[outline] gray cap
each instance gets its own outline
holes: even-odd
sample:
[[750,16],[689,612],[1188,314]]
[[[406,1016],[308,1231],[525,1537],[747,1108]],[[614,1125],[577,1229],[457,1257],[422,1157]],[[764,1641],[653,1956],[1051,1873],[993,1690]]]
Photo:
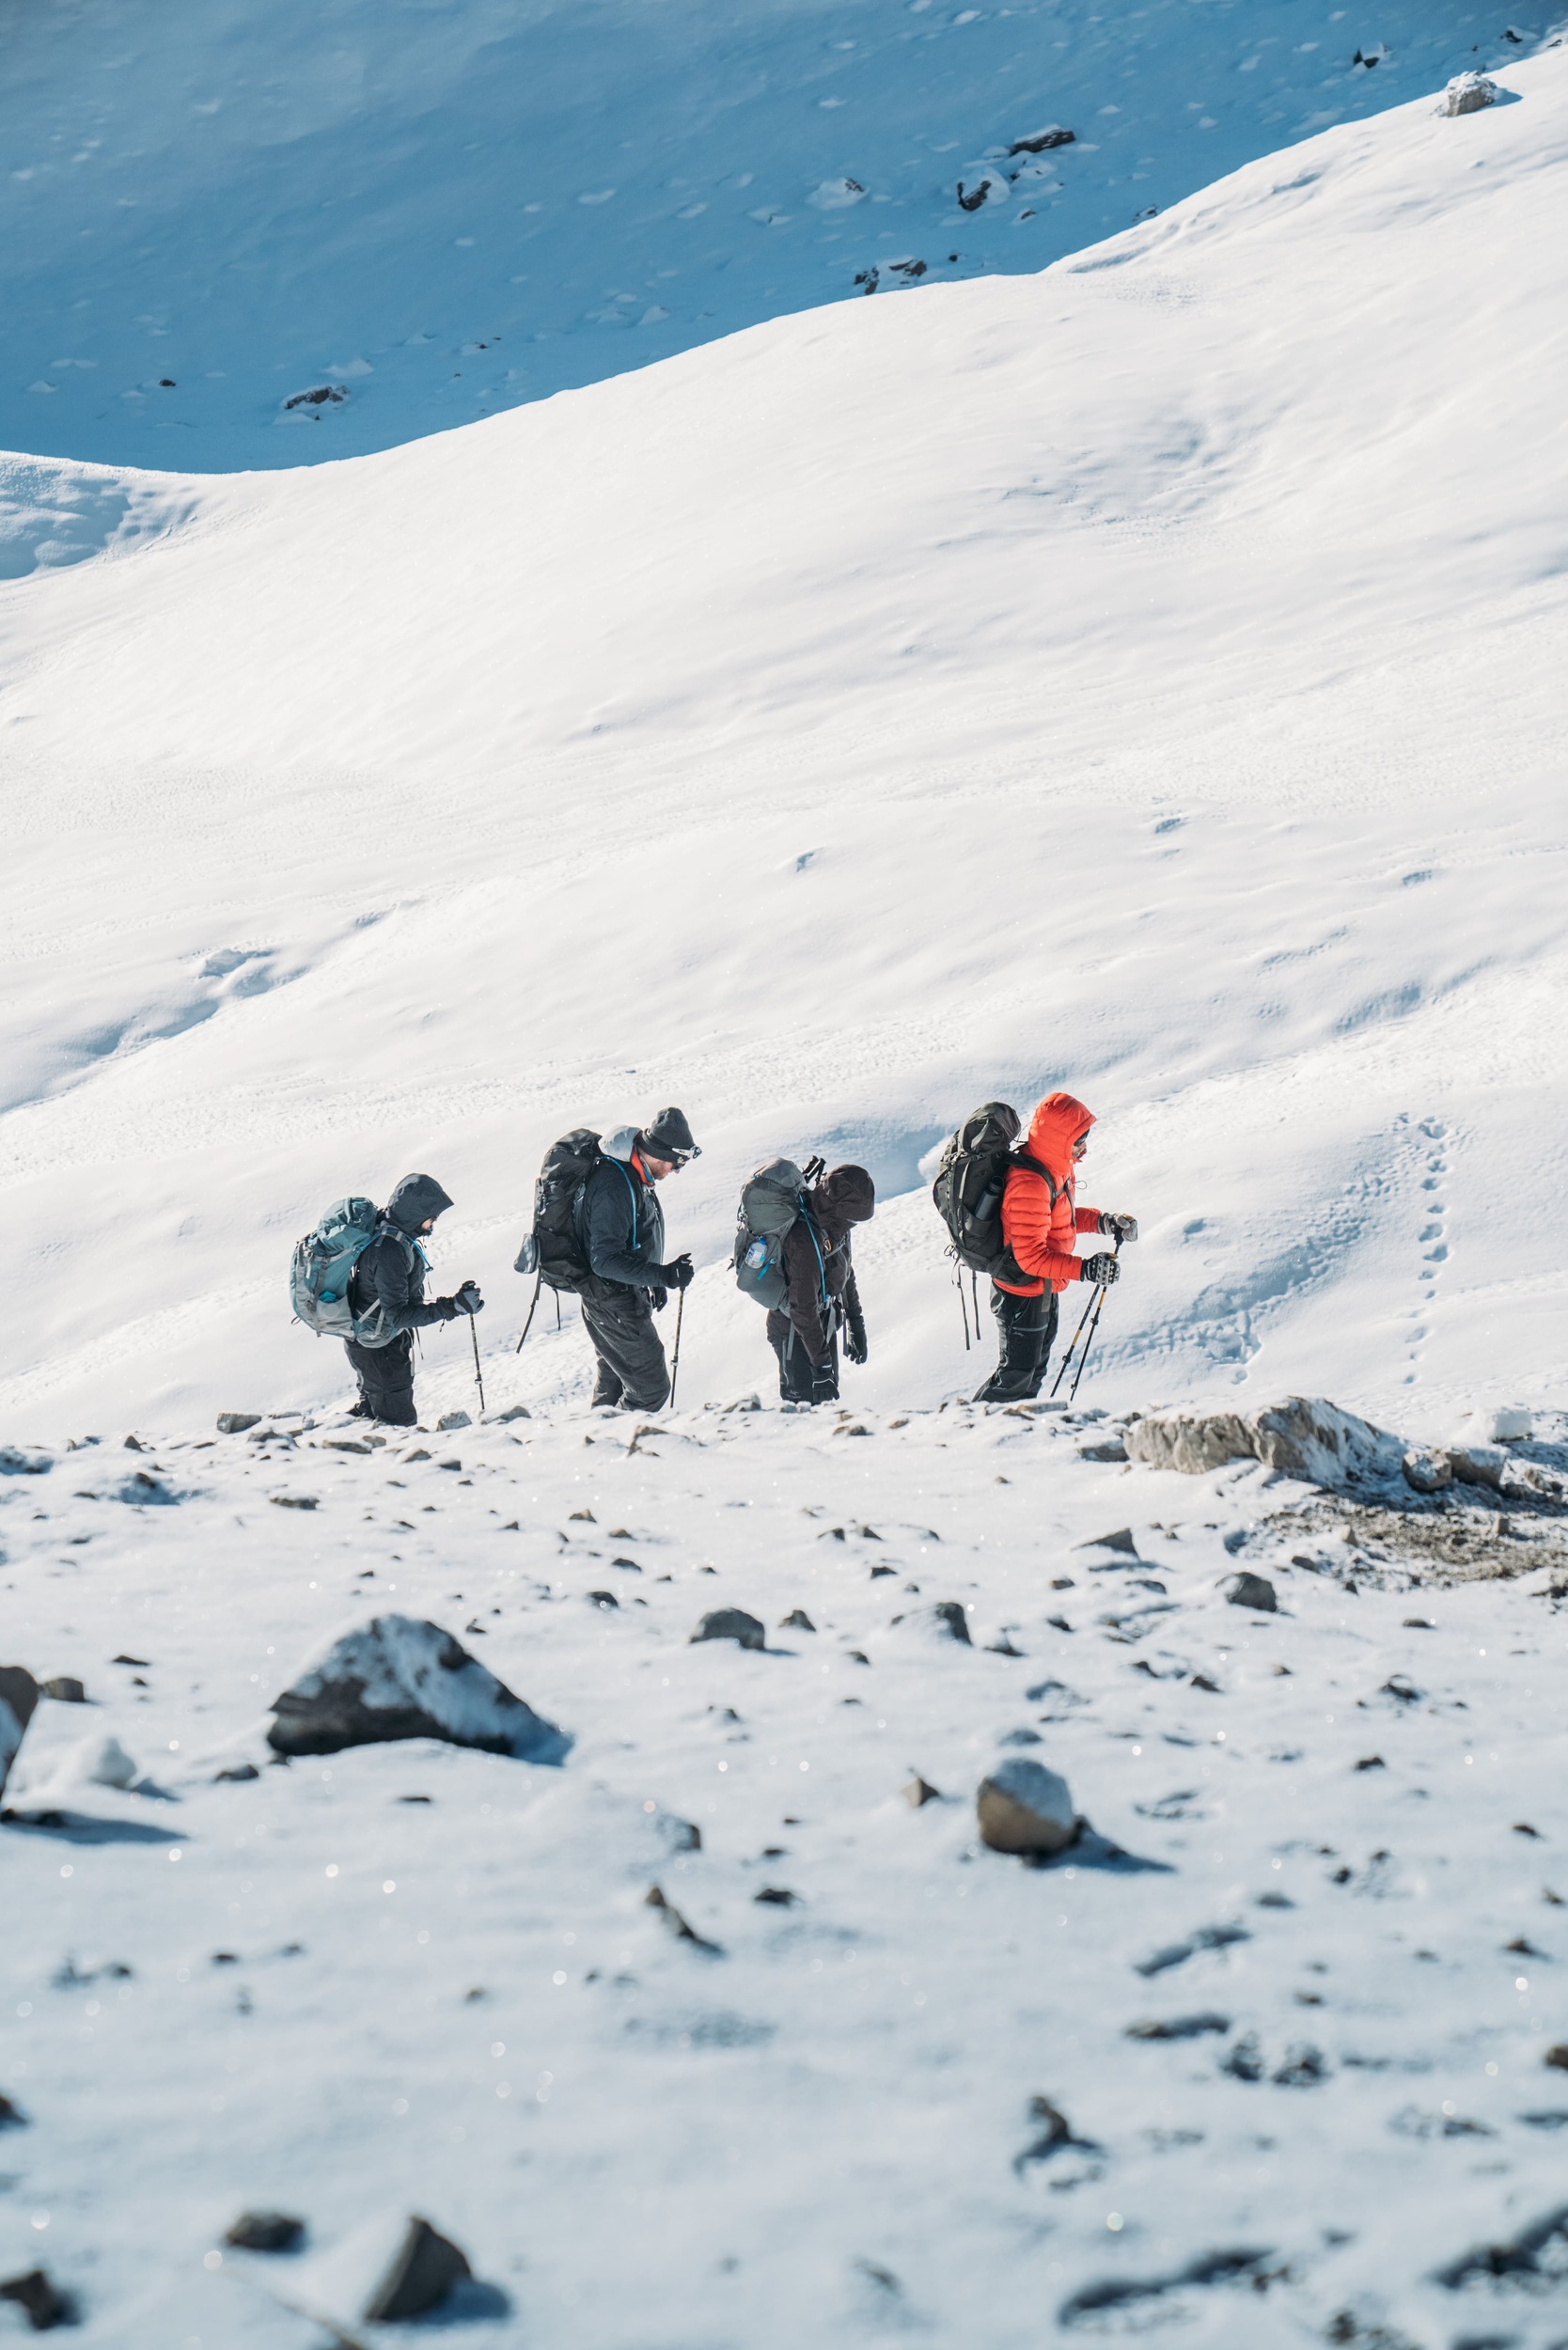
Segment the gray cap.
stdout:
[[660,1110],[650,1123],[643,1129],[642,1139],[647,1150],[652,1156],[682,1164],[700,1154],[684,1114],[679,1107],[670,1106]]

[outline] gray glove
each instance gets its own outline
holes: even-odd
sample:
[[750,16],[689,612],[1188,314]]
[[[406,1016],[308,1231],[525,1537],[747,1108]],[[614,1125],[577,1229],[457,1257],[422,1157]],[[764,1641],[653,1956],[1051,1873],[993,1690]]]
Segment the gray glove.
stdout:
[[1136,1242],[1138,1236],[1137,1219],[1130,1214],[1104,1211],[1099,1216],[1097,1229],[1100,1236],[1117,1239],[1123,1244]]
[[454,1317],[463,1314],[473,1315],[483,1309],[484,1302],[476,1280],[469,1278],[464,1281],[450,1301],[453,1308]]
[[1117,1258],[1109,1252],[1100,1252],[1082,1261],[1081,1280],[1103,1287],[1112,1285],[1120,1278],[1120,1265]]

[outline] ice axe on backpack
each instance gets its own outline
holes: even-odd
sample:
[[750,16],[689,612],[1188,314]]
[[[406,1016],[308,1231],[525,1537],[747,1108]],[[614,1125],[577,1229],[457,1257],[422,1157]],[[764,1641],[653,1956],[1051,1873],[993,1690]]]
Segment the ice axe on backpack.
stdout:
[[[1096,1331],[1106,1291],[1105,1285],[1096,1285],[1096,1292],[1086,1307],[1068,1348],[1062,1358],[1051,1393],[1055,1398],[1071,1363],[1080,1337],[1084,1337],[1084,1343],[1068,1398],[1069,1404],[1074,1399]],[[1113,1237],[1113,1254],[1120,1257],[1121,1236],[1119,1232]]]

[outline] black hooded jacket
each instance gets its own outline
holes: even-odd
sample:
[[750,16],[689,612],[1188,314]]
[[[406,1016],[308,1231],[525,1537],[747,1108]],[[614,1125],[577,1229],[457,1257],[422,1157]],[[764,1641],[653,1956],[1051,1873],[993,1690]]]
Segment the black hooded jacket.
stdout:
[[655,1291],[661,1288],[665,1240],[663,1210],[651,1181],[643,1172],[637,1130],[624,1127],[604,1136],[601,1155],[584,1183],[578,1226],[588,1264],[599,1287],[586,1294],[604,1296],[629,1290]]
[[[871,1177],[859,1167],[846,1166],[832,1169],[809,1194],[807,1215],[800,1216],[785,1236],[782,1261],[790,1288],[783,1313],[769,1313],[769,1338],[782,1339],[789,1324],[794,1326],[813,1363],[824,1362],[840,1318],[853,1328],[862,1324],[862,1314],[851,1253],[851,1226],[871,1218],[876,1199]],[[822,1303],[824,1287],[829,1304],[825,1316]]]
[[399,1182],[383,1214],[377,1234],[357,1259],[350,1283],[349,1303],[356,1317],[379,1307],[387,1341],[407,1331],[454,1318],[448,1300],[425,1301],[426,1261],[416,1235],[426,1221],[438,1216],[453,1204],[440,1184],[428,1175],[414,1174]]

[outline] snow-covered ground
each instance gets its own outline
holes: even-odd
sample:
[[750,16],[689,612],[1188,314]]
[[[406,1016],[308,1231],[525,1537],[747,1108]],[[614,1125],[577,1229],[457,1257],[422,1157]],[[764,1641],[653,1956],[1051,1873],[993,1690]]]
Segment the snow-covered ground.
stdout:
[[[1064,0],[959,8],[942,0],[57,0],[8,16],[0,116],[0,312],[6,322],[0,445],[119,464],[265,469],[376,449],[648,363],[774,316],[858,293],[997,272],[1032,272],[1290,141],[1414,97],[1463,69],[1511,63],[1536,45],[1550,13],[1510,19],[1462,0],[1150,0],[1131,11]],[[1010,154],[1014,144],[1057,126],[1074,145]],[[287,406],[298,393],[337,389],[342,404]]]
[[[688,1400],[724,1400],[759,1378],[760,1319],[724,1270],[741,1175],[779,1149],[864,1159],[887,1203],[862,1249],[873,1357],[855,1392],[879,1408],[933,1402],[973,1375],[919,1167],[974,1101],[1071,1085],[1100,1115],[1083,1190],[1145,1223],[1105,1324],[1105,1395],[1143,1404],[1199,1384],[1322,1390],[1419,1431],[1474,1396],[1547,1401],[1563,1371],[1563,429],[1558,388],[1568,246],[1568,48],[1511,73],[1509,103],[1449,120],[1430,99],[1300,146],[1047,273],[788,317],[649,369],[379,456],[278,476],[137,478],[139,541],[0,589],[0,730],[7,777],[4,1198],[10,1254],[0,1403],[18,1434],[47,1436],[310,1402],[341,1389],[341,1358],[288,1322],[287,1250],[332,1199],[428,1167],[458,1201],[439,1233],[439,1279],[482,1278],[487,1352],[509,1370],[525,1292],[510,1270],[543,1147],[567,1127],[685,1107],[705,1155],[668,1189],[672,1232],[704,1265],[685,1316]],[[535,1328],[515,1391],[534,1401],[583,1392],[584,1348]],[[465,1333],[431,1340],[424,1394],[438,1408],[467,1393]]]
[[[909,1416],[679,1412],[651,1432],[578,1414],[364,1447],[341,1418],[126,1451],[117,1439],[4,1480],[5,1619],[37,1671],[79,1675],[99,1710],[45,1702],[22,1751],[5,1847],[3,2087],[29,2119],[1,2140],[0,2275],[39,2261],[81,2299],[84,2342],[122,2350],[311,2350],[324,2337],[277,2302],[326,2308],[357,2339],[414,2342],[424,2330],[360,2327],[316,2266],[359,2231],[420,2211],[460,2242],[479,2279],[461,2338],[553,2350],[754,2350],[902,2338],[1000,2350],[1180,2325],[1183,2342],[1547,2348],[1568,2330],[1560,2235],[1530,2267],[1444,2284],[1441,2272],[1560,2211],[1568,2083],[1542,2056],[1563,2033],[1564,1929],[1561,1522],[1515,1517],[1505,1582],[1418,1570],[1356,1513],[1241,1465],[1198,1480],[1083,1458],[1112,1423],[960,1410]],[[575,1743],[556,1769],[419,1742],[270,1763],[265,1705],[344,1626],[381,1611],[437,1621]],[[973,1792],[1002,1756],[1026,1753],[1063,1772],[1094,1833],[1042,1870],[976,1843]],[[241,2208],[282,2209],[309,2226],[297,2256],[226,2254],[221,2238]],[[140,1793],[81,1783],[66,1757],[111,1733],[144,1774]],[[766,1653],[688,1637],[715,1606],[741,1606],[767,1626]],[[1280,1612],[1238,1609],[1216,1588],[1240,1564],[1271,1577]],[[1495,1514],[1448,1512],[1479,1529],[1482,1574],[1497,1571]],[[646,1896],[654,1884],[713,1950],[678,1938]],[[967,1647],[925,1613],[946,1600],[967,1611]],[[1027,2159],[1053,2134],[1033,2097],[1064,2115],[1074,2140]],[[943,1798],[913,1810],[899,1791],[918,1773]],[[1093,1543],[1126,1528],[1138,1555]]]
[[[7,1281],[0,1450],[0,1652],[93,1701],[45,1700],[25,1734],[0,1852],[0,2281],[43,2262],[102,2350],[310,2350],[407,2340],[354,2317],[338,2264],[420,2211],[463,2245],[476,2274],[435,2328],[520,2350],[770,2350],[899,2338],[994,2350],[1160,2329],[1221,2349],[1557,2350],[1566,2339],[1562,1998],[1561,1506],[1523,1490],[1373,1512],[1235,1464],[1195,1480],[1122,1462],[1116,1416],[1205,1392],[1244,1412],[1298,1387],[1433,1438],[1468,1403],[1532,1405],[1541,1461],[1565,1468],[1562,307],[1568,266],[1568,49],[1508,69],[1505,104],[1456,120],[1413,102],[1322,133],[1048,270],[807,311],[456,431],[344,463],[227,478],[6,460],[10,582],[0,590]],[[1099,1112],[1083,1193],[1143,1219],[1075,1417],[954,1405],[978,1378],[924,1183],[934,1146],[975,1101],[1067,1083]],[[515,1355],[527,1292],[509,1270],[547,1141],[679,1102],[705,1152],[667,1190],[672,1244],[695,1248],[677,1410],[654,1428],[588,1418],[582,1333],[545,1317]],[[345,1415],[342,1358],[289,1324],[288,1251],[328,1201],[417,1167],[447,1184],[437,1285],[478,1275],[489,1405],[533,1416],[371,1445]],[[724,1267],[740,1178],[762,1155],[818,1148],[872,1167],[884,1204],[856,1246],[872,1347],[839,1418],[773,1409],[761,1323]],[[442,1625],[572,1743],[552,1763],[414,1742],[270,1764],[267,1706],[343,1630],[380,1612]],[[1004,1754],[1063,1771],[1091,1831],[1040,1870],[976,1843],[974,1790]],[[417,1374],[424,1421],[474,1401],[466,1330],[431,1333]],[[297,2254],[224,2250],[242,2206],[298,2215]],[[1182,22],[1252,54],[1287,11],[1205,6]],[[719,1606],[767,1626],[765,1653],[688,1637]],[[1279,1613],[1229,1605],[1222,1575],[1267,1574]]]

